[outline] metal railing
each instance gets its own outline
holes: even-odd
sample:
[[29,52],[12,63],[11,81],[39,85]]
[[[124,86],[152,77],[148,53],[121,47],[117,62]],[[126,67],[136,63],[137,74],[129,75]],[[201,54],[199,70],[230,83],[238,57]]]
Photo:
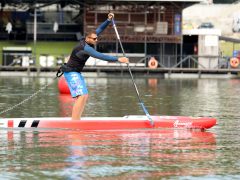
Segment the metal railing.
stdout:
[[[157,60],[159,65],[158,68],[181,68],[190,69],[194,68],[199,69],[197,68],[206,69],[229,69],[231,68],[230,61],[230,57],[224,56],[203,56],[191,55],[181,56],[167,55],[163,56],[159,55],[149,55],[139,60],[137,63],[144,63],[146,66],[147,68],[148,62],[153,56],[156,60]],[[205,62],[200,62],[203,61]]]
[[[149,60],[153,57],[157,60],[158,64],[158,68],[165,69],[163,68],[170,69],[175,69],[179,68],[184,69],[211,69],[215,70],[222,69],[232,69],[231,65],[230,64],[230,57],[220,56],[205,56],[187,55],[183,56],[165,55],[148,55],[144,57],[134,57],[135,60],[131,64],[132,67],[136,66],[134,67],[148,68],[148,64]],[[32,57],[29,57],[29,66],[33,68],[54,68],[52,69],[59,67],[60,64],[64,62],[64,58],[66,58],[67,57],[63,55],[61,59],[58,55],[55,56],[53,55],[54,59],[49,64],[47,58],[45,61],[46,66],[43,66],[41,62],[40,63],[40,58],[36,59]],[[26,61],[24,66],[23,64],[23,58],[20,56],[16,56],[15,59],[10,59],[0,53],[1,58],[0,59],[0,67],[9,67],[13,70],[16,66],[16,70],[26,66]],[[114,65],[112,62],[111,65],[109,63],[109,68],[113,67]],[[92,67],[97,66],[99,65],[97,64],[93,64]],[[240,69],[240,67],[236,68],[234,69]],[[104,65],[108,67],[108,64]],[[131,57],[130,57],[130,63],[131,61]],[[50,64],[50,66],[47,65]]]

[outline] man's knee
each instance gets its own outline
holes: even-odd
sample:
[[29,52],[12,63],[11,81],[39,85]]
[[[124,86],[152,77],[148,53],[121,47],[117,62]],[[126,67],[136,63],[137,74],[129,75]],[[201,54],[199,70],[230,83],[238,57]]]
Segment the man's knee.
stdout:
[[76,99],[88,99],[88,94],[83,94],[85,95],[77,96]]

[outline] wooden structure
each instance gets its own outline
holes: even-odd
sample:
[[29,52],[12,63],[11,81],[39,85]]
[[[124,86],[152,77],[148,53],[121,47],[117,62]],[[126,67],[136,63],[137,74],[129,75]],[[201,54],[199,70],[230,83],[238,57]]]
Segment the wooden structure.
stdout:
[[[83,0],[79,1],[71,0],[38,0],[34,1],[26,0],[21,0],[21,3],[16,4],[14,0],[10,0],[0,6],[4,7],[7,4],[15,6],[19,6],[18,10],[26,5],[25,11],[16,13],[14,17],[23,17],[22,19],[26,25],[23,35],[23,40],[25,41],[50,40],[67,41],[80,39],[80,35],[84,35],[88,32],[97,28],[97,26],[105,20],[108,12],[115,12],[115,19],[122,42],[124,45],[127,53],[135,53],[142,54],[144,58],[146,55],[160,56],[159,63],[163,60],[165,55],[170,55],[175,56],[176,59],[182,56],[182,45],[183,41],[182,34],[182,10],[190,5],[201,2],[208,2],[208,0],[125,0],[121,1],[113,0],[103,0],[99,1],[95,0]],[[102,52],[107,53],[121,53],[116,38],[113,28],[107,28],[101,36],[98,44],[96,48]],[[5,27],[0,28],[2,30],[0,33],[0,39],[11,38],[11,32],[9,35],[4,30]],[[58,21],[59,29],[55,31],[52,29],[54,21]],[[50,10],[45,7],[56,7]],[[36,24],[33,20],[33,13],[35,18]],[[69,19],[66,19],[68,14]]]
[[[177,32],[174,31],[175,22],[174,21],[174,16],[177,15],[181,16],[182,8],[176,9],[172,6],[168,5],[164,6],[157,6],[149,7],[146,5],[141,5],[133,9],[129,6],[125,5],[124,7],[115,8],[118,10],[112,10],[115,14],[115,18],[118,28],[119,33],[121,36],[123,42],[144,42],[145,40],[150,43],[157,43],[161,42],[172,43],[180,43],[182,39],[178,36],[181,35],[181,31]],[[96,8],[91,7],[91,9],[86,8],[85,13],[85,21],[84,32],[88,32],[95,29],[97,25],[98,25],[106,19],[107,10],[98,10],[98,6],[94,7]],[[107,29],[107,33],[101,34],[101,41],[106,42],[115,42],[114,32],[113,28],[112,30]],[[180,30],[181,22],[179,25]]]
[[[115,16],[115,19],[122,42],[127,46],[128,53],[143,53],[145,56],[150,54],[155,55],[173,55],[177,56],[181,55],[182,41],[182,32],[181,28],[182,22],[182,10],[187,7],[195,3],[204,2],[204,0],[191,0],[193,1],[186,0],[184,1],[180,0],[170,1],[161,0],[157,1],[101,1],[101,4],[86,6],[84,9],[84,26],[83,32],[84,36],[88,32],[95,30],[97,26],[105,20],[108,12],[114,12]],[[109,47],[114,47],[116,43],[116,48],[115,52],[120,52],[117,46],[117,42],[114,30],[113,28],[108,28],[101,34],[98,48],[105,52],[108,52]]]

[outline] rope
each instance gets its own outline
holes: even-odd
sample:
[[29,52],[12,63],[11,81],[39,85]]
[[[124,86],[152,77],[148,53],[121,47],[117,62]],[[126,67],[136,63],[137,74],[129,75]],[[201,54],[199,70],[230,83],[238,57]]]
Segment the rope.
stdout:
[[2,111],[0,111],[0,115],[10,111],[25,103],[30,100],[36,96],[41,92],[47,88],[49,86],[53,84],[54,80],[61,76],[62,76],[63,72],[62,74],[61,70],[58,70],[56,76],[57,77],[54,77],[52,82],[48,84],[46,84],[46,85],[42,87],[34,93],[25,99],[13,106],[6,109]]

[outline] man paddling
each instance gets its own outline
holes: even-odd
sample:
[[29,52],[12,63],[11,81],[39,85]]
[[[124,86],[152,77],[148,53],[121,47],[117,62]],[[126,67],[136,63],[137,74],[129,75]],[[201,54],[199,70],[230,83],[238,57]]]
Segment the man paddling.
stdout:
[[99,34],[105,30],[106,28],[111,22],[114,17],[114,13],[109,13],[108,16],[107,20],[100,25],[96,30],[87,34],[85,38],[82,38],[77,46],[73,48],[72,52],[68,61],[67,64],[62,66],[62,71],[64,72],[64,76],[66,80],[72,96],[74,98],[76,98],[72,111],[72,120],[80,120],[82,114],[84,110],[84,108],[88,98],[88,90],[86,86],[84,78],[81,73],[86,62],[89,57],[91,56],[98,59],[114,62],[129,63],[129,62],[128,58],[124,57],[118,57],[106,55],[101,53],[97,51],[93,48],[97,43],[97,41]]

